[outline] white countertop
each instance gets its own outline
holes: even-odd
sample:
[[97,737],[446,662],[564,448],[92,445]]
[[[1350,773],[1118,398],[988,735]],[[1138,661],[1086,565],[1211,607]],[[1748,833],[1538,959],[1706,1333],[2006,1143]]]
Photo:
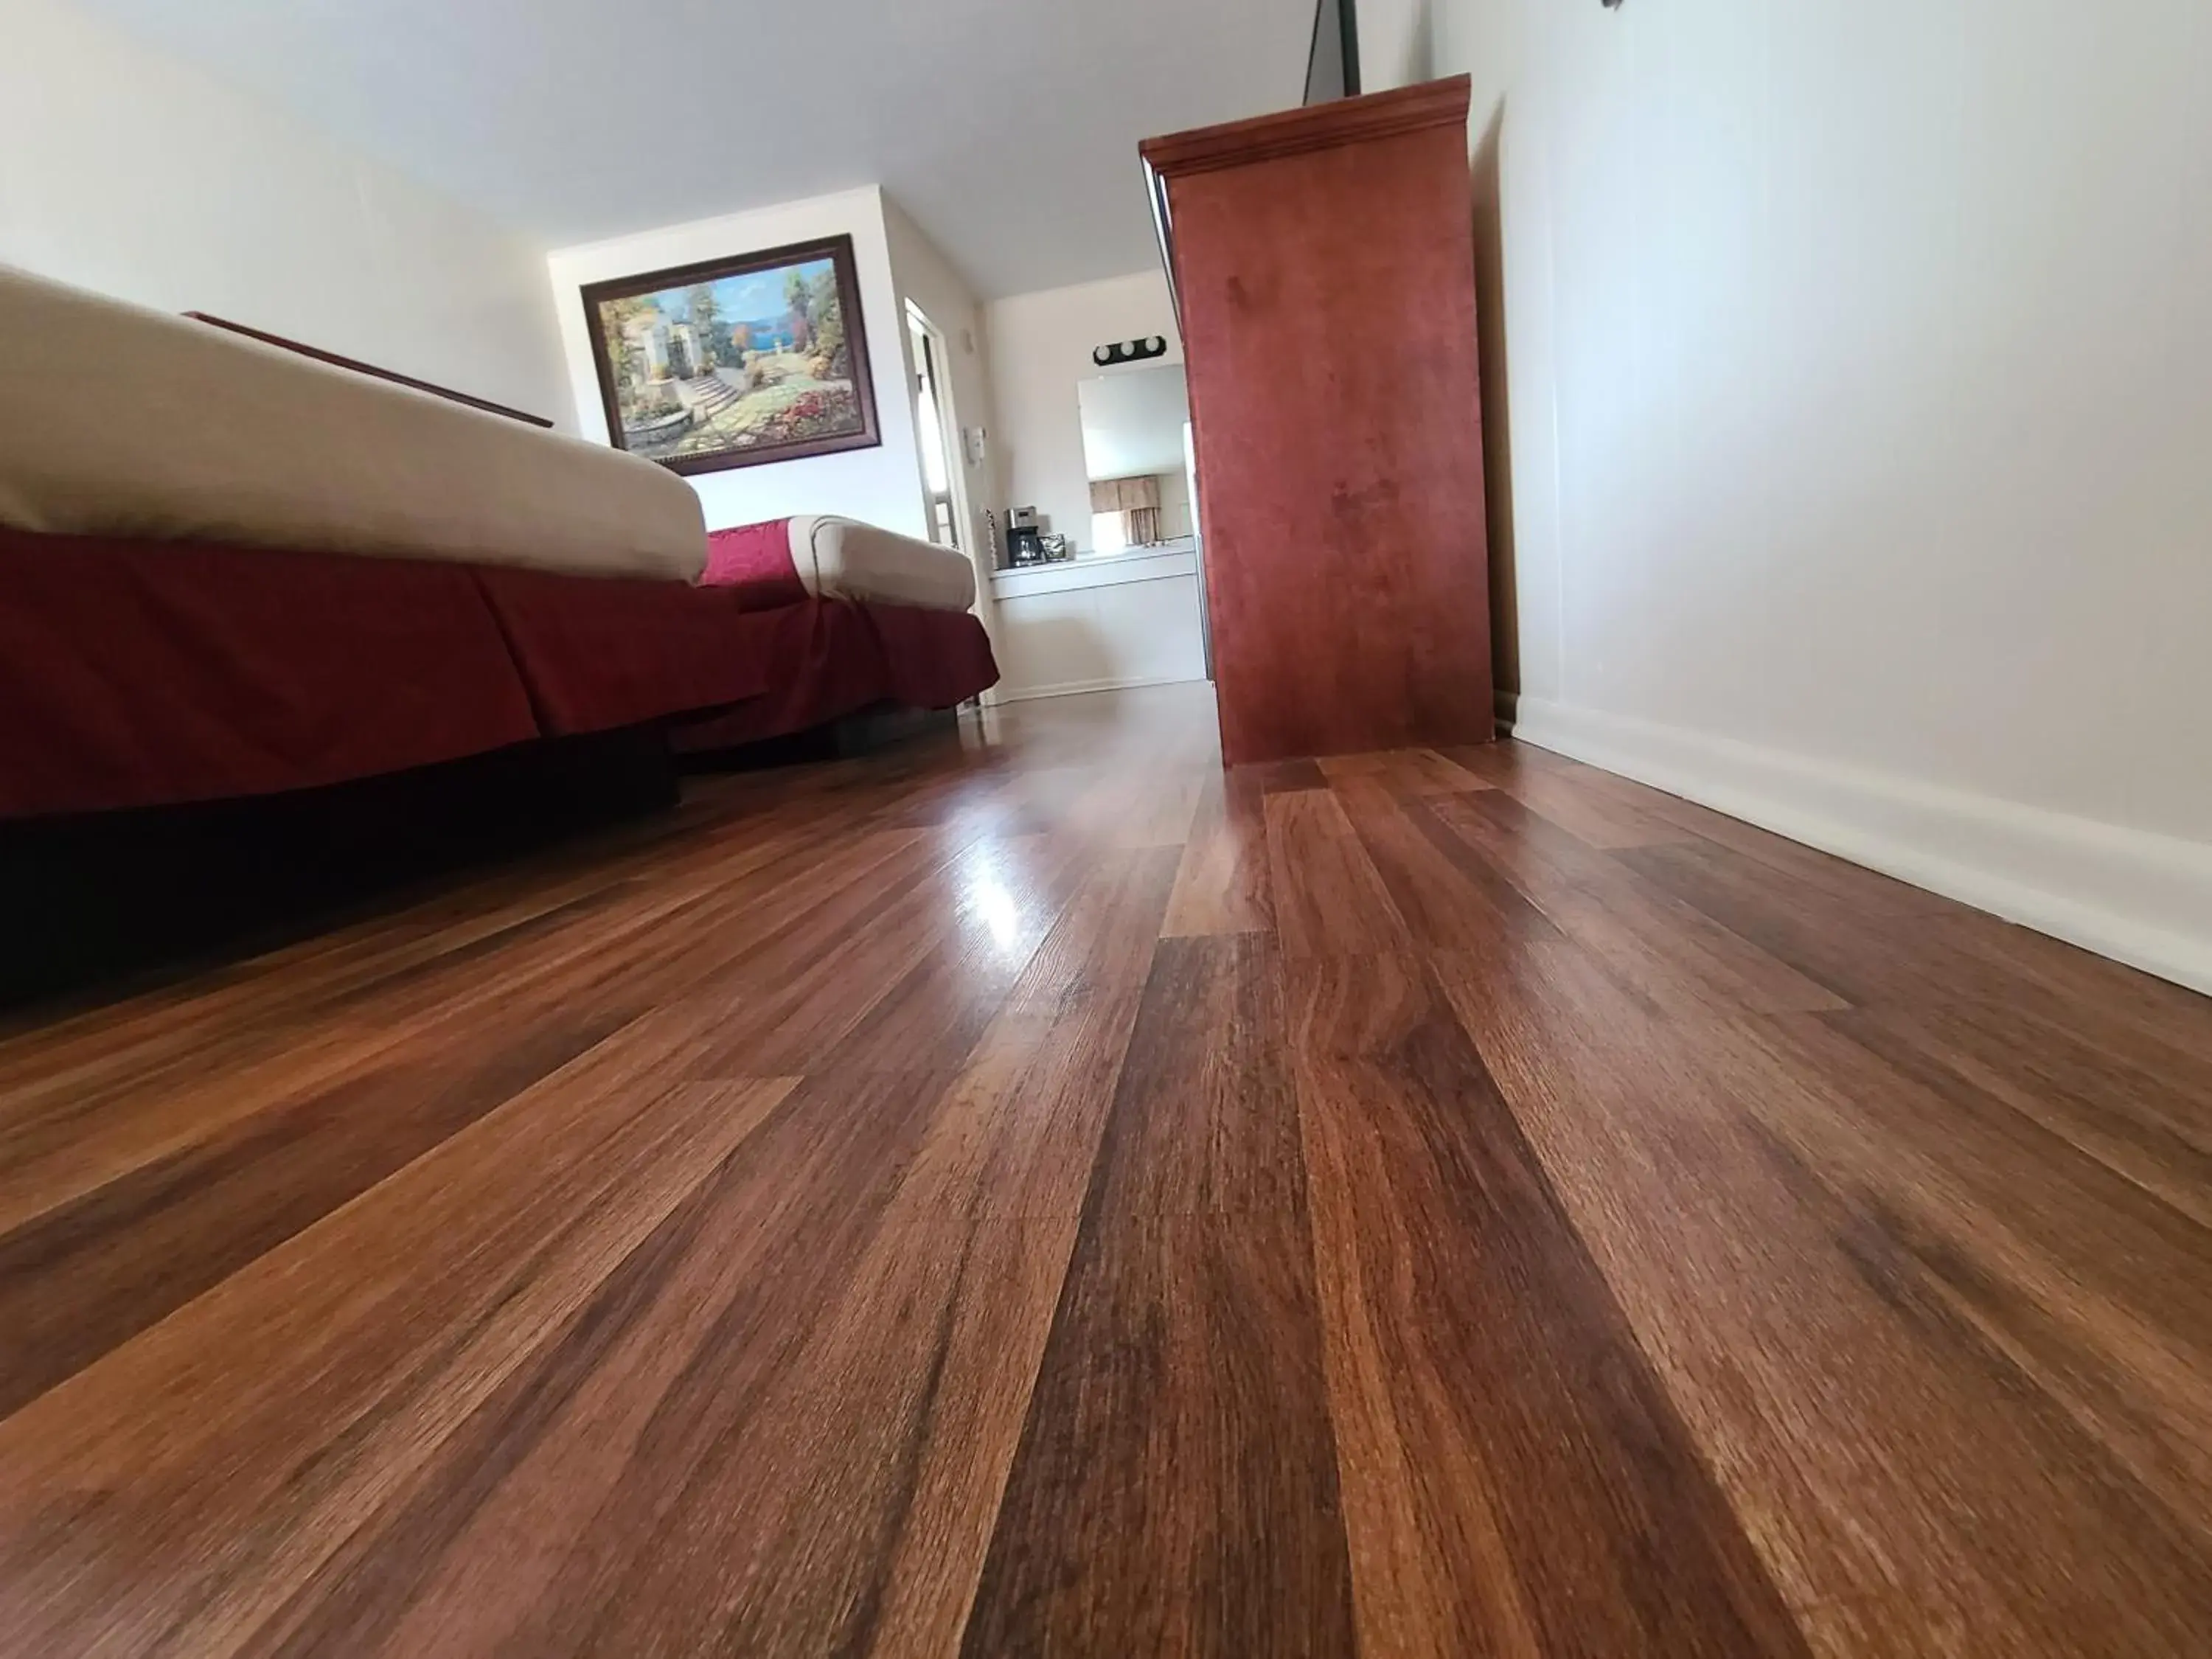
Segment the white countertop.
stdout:
[[991,580],[994,595],[1003,598],[1197,575],[1197,557],[1195,539],[1187,538],[1176,542],[1130,549],[1116,554],[1079,556],[1073,560],[1004,568],[993,572]]

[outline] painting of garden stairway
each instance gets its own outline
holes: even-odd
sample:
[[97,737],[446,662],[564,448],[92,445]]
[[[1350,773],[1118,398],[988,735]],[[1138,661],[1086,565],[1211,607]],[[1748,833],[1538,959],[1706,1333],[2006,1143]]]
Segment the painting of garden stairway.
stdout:
[[720,377],[720,371],[678,382],[678,394],[684,405],[690,413],[695,425],[704,423],[741,398],[741,391]]
[[878,442],[858,308],[844,238],[817,255],[729,271],[698,267],[602,286],[586,294],[610,416],[620,447],[686,472],[868,446]]

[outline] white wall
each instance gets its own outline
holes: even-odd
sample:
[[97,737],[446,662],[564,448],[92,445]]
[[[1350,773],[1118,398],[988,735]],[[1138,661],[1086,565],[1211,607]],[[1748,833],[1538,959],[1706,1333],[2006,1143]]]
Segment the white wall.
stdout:
[[[1358,15],[1363,92],[1374,93],[1429,79],[1437,72],[1434,63],[1437,6],[1433,0],[1358,0]],[[1443,73],[1457,73],[1467,66],[1463,64]]]
[[1170,342],[1163,362],[1181,364],[1184,356],[1165,276],[1157,269],[1109,280],[994,301],[986,308],[993,384],[1000,427],[998,448],[1005,507],[1036,505],[1049,520],[1048,526],[1084,548],[1091,543],[1091,508],[1077,388],[1081,380],[1101,373],[1091,354],[1098,344],[1160,336]]
[[[1001,523],[1007,507],[1035,505],[1053,529],[1085,550],[1091,546],[1091,500],[1078,390],[1080,382],[1102,373],[1091,355],[1098,344],[1160,336],[1170,342],[1164,364],[1184,362],[1165,276],[1150,270],[1104,281],[998,300],[986,307],[991,375],[999,424],[994,446],[1000,469]],[[997,586],[1000,654],[1007,680],[999,695],[1008,699],[1204,678],[1195,560],[1187,554],[1142,561],[1125,570],[1002,576]],[[1188,489],[1177,487],[1185,520]]]
[[1436,73],[1475,73],[1474,147],[1497,130],[1524,735],[1650,777],[2167,974],[2212,988],[2212,770],[2203,712],[2212,702],[2212,126],[2203,118],[2212,21],[2185,0],[1631,0],[1620,11],[1530,0],[1412,0]]
[[283,111],[53,0],[0,0],[0,262],[163,310],[204,310],[566,422],[566,387],[539,249],[526,239],[341,146]]
[[572,404],[582,434],[602,443],[609,437],[580,290],[587,284],[846,234],[852,235],[883,445],[878,447],[704,474],[689,479],[701,496],[710,530],[813,514],[836,514],[920,538],[928,532],[908,382],[904,308],[893,277],[882,193],[872,187],[665,228],[555,252],[547,261],[568,368]]
[[1159,533],[1163,540],[1172,541],[1197,535],[1198,528],[1188,471],[1180,470],[1159,476],[1162,495]]

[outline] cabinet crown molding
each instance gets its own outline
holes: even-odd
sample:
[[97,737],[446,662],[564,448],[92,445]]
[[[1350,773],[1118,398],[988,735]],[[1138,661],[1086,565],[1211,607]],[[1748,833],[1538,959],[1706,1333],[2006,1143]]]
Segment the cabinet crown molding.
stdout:
[[1464,75],[1370,95],[1331,101],[1242,121],[1146,140],[1139,149],[1146,165],[1158,177],[1168,178],[1257,163],[1318,150],[1455,125],[1465,127],[1471,105],[1472,77]]

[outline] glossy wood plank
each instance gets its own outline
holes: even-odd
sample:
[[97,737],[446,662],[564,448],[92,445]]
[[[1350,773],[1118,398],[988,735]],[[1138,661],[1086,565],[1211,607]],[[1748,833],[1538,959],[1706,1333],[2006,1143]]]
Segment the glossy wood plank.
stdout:
[[1601,962],[1648,1006],[1689,1017],[1839,1009],[1846,1005],[1832,989],[1724,927],[1707,914],[1535,815],[1504,792],[1480,797],[1443,797],[1434,801],[1435,812],[1485,863],[1498,868],[1559,929]]
[[[2039,1127],[1997,1102],[1952,1088],[1931,1094],[1900,1079],[1875,1049],[1853,1042],[1850,1018],[1791,1018],[1753,1024],[1728,1035],[1748,1073],[1769,1070],[1772,1081],[1745,1091],[1755,1116],[1800,1164],[1851,1202],[1866,1204],[1897,1247],[1891,1259],[1931,1305],[2034,1382],[2066,1417],[2205,1544],[2212,1545],[2212,1515],[2200,1513],[2202,1495],[2212,1492],[2212,1403],[2197,1380],[2212,1372],[2212,1283],[2197,1272],[2204,1254],[2203,1228],[2095,1161],[2051,1144]],[[2106,1248],[2084,1260],[2075,1245],[2094,1237]]]
[[1504,1101],[1419,960],[1332,958],[1292,968],[1297,1080],[1311,1175],[1331,1388],[1359,1600],[1360,1651],[1369,1654],[1525,1653],[1784,1654],[1803,1651],[1798,1631],[1656,1377]]
[[1271,889],[1282,948],[1290,956],[1399,951],[1412,946],[1411,932],[1335,795],[1324,790],[1284,793],[1267,797],[1265,810],[1270,854]]
[[1120,1650],[1196,1654],[1340,1654],[1352,1650],[1351,1589],[1325,1392],[1300,1156],[1284,1060],[1280,977],[1272,947],[1247,936],[1164,941],[1143,1002],[1057,1316],[965,1641],[969,1655]]
[[514,1042],[468,1054],[410,1054],[246,1121],[224,1126],[167,1158],[113,1181],[0,1238],[0,1327],[9,1336],[0,1352],[0,1416],[28,1401],[373,1187],[506,1101],[612,1036],[630,1018],[621,1014],[526,1031]]
[[[1951,905],[1936,913],[1856,885],[1850,902],[1830,904],[1811,895],[1780,861],[1711,846],[1639,849],[1620,856],[1641,876],[1860,1007],[1957,1012],[1991,1032],[2026,1066],[2048,1065],[2055,1060],[2053,1039],[2077,1030],[2084,1063],[2094,1073],[2116,1060],[2139,1073],[2176,1074],[2185,1084],[2177,1104],[2179,1121],[2212,1127],[2212,1037],[2203,998],[2112,963],[2084,959],[2082,952]],[[1886,889],[1902,885],[1861,871],[1857,875]]]
[[1838,1023],[1858,1043],[1880,1054],[1894,1072],[1946,1092],[1997,1101],[2062,1142],[2203,1224],[2212,1227],[2212,1142],[2203,1115],[2209,1100],[2202,1068],[2183,1060],[2161,1068],[2102,1051],[2080,1034],[2007,1009],[1928,1007],[1910,1012],[1893,1007],[1867,1008]]
[[2201,1061],[2212,1061],[2212,1033],[2203,1018],[2205,999],[2195,992],[2022,927],[1987,927],[1987,918],[1955,906],[1948,915],[1928,925],[1938,938],[1969,941],[1980,953],[1996,960],[2015,981],[2026,981],[2087,1015],[2097,1029],[2118,1029],[2138,1053],[2181,1054]]
[[1218,768],[1170,763],[1144,775],[1144,784],[1128,811],[1122,814],[1111,834],[1112,844],[1123,848],[1181,847],[1189,840],[1196,814],[1210,779],[1218,779]]
[[694,1011],[716,1037],[698,1066],[700,1076],[776,1075],[819,1070],[884,1000],[941,947],[959,915],[958,879],[943,870],[940,848],[915,847],[912,858],[894,860],[879,868],[876,879],[849,889],[843,902],[822,905],[805,920],[731,965],[688,978],[676,1006]]
[[1565,763],[1556,763],[1522,744],[1503,752],[1494,746],[1451,750],[1455,763],[1487,781],[1531,810],[1595,848],[1613,849],[1696,840],[1696,832],[1641,802],[1582,781]]
[[[1434,750],[1417,749],[1325,757],[1317,764],[1332,785],[1356,778],[1384,783],[1402,793],[1413,794],[1468,793],[1492,787],[1484,775]],[[1466,750],[1471,757],[1484,754],[1486,746]]]
[[1224,769],[1225,786],[1231,799],[1242,802],[1262,801],[1273,793],[1328,788],[1329,781],[1317,761],[1307,757],[1240,763]]
[[1748,1062],[1729,1025],[1664,1021],[1639,1010],[1584,960],[1534,946],[1506,975],[1469,960],[1443,965],[1453,1000],[1703,1453],[1794,1610],[1852,1609],[1863,1652],[1939,1651],[1968,1631],[1991,1652],[2179,1654],[2194,1650],[2208,1629],[2208,1562],[2186,1527],[2002,1356],[1966,1334],[1922,1286],[1891,1205],[1836,1170],[1837,1186],[1776,1132],[1774,1114],[1797,1107],[1769,1064]]
[[1152,963],[1158,927],[1175,869],[1171,851],[1156,850],[1111,854],[1085,879],[964,1067],[914,1160],[906,1190],[919,1203],[962,1214],[1076,1216],[1080,1213]]
[[[866,1016],[836,1041],[830,1054],[837,1069],[910,1066],[916,1054],[927,1054],[941,1063],[957,1063],[975,1048],[1079,888],[1086,866],[1079,848],[1042,837],[979,841],[966,847],[934,886],[941,915],[931,935],[938,941],[918,963],[872,1003]],[[878,953],[873,963],[858,964],[853,972],[879,983],[892,972]]]
[[[520,1457],[466,1532],[436,1545],[440,1571],[424,1590],[384,1604],[392,1654],[445,1645],[556,1654],[605,1651],[819,1650],[845,1639],[864,1649],[873,1616],[855,1607],[861,1585],[889,1572],[881,1559],[918,1496],[920,1465],[963,1451],[933,1446],[933,1409],[947,1396],[992,1387],[991,1358],[951,1346],[955,1328],[1001,1323],[1032,1238],[986,1230],[918,1230],[894,1219],[898,1173],[945,1084],[927,1073],[811,1083],[653,1243],[662,1259],[622,1302],[621,1322],[588,1326],[597,1349],[586,1355],[547,1351],[545,1381],[515,1392],[522,1419],[487,1412],[474,1427]],[[425,1487],[392,1534],[356,1540],[368,1553],[345,1579],[420,1577],[426,1548],[467,1509]],[[488,1599],[473,1568],[522,1558]],[[320,1620],[326,1637],[358,1628],[362,1612],[339,1606]],[[1040,1342],[1055,1275],[1027,1292]],[[819,1196],[801,1215],[788,1209],[794,1179]],[[776,1569],[774,1592],[732,1568]],[[299,1650],[325,1650],[303,1626]],[[817,1490],[840,1498],[826,1508],[807,1501]]]
[[[554,1334],[458,1431],[465,1445],[351,1537],[343,1568],[292,1601],[276,1623],[290,1649],[307,1654],[343,1644],[394,1653],[508,1648],[533,1652],[694,1650],[722,1638],[734,1612],[714,1587],[690,1576],[776,1523],[780,1499],[773,1469],[815,1467],[793,1432],[792,1391],[827,1389],[836,1379],[805,1364],[841,1308],[866,1306],[902,1151],[912,1144],[944,1082],[927,1074],[828,1087],[809,1082],[646,1242],[575,1322]],[[891,1415],[915,1384],[902,1370],[872,1379],[893,1442],[913,1429]],[[822,1200],[781,1226],[792,1179],[807,1181]],[[485,1563],[500,1564],[496,1594],[481,1578]],[[759,1435],[779,1432],[773,1461]],[[688,1592],[650,1593],[675,1581]]]
[[[1574,762],[1547,755],[1543,764],[1555,777],[1598,800],[1629,805],[1641,819],[1662,821],[1688,833],[1655,839],[1650,845],[1667,850],[1712,844],[1771,867],[1826,901],[1887,917],[1974,916],[1977,913],[1953,900],[1908,884],[1679,798]],[[1543,751],[1522,748],[1516,753],[1542,755]]]
[[[791,848],[797,867],[786,875],[775,861],[736,856],[728,877],[697,884],[679,878],[604,911],[570,916],[571,926],[529,931],[499,951],[496,974],[472,944],[346,994],[315,1019],[249,1027],[234,1055],[222,1048],[171,1055],[143,1073],[71,1053],[59,1066],[20,1079],[6,1091],[0,1127],[0,1228],[9,1231],[100,1186],[181,1155],[197,1139],[374,1071],[406,1048],[419,1055],[453,1043],[495,1048],[505,1031],[544,1018],[580,1024],[648,1006],[669,987],[696,977],[706,952],[719,963],[764,933],[787,928],[804,908],[809,873],[838,893],[914,842],[914,837],[866,837],[818,862]],[[287,978],[281,961],[270,973]]]
[[0,1034],[0,1652],[70,1653],[1030,1652],[2200,1655],[2212,1636],[2212,1003],[1644,787],[1514,744],[1219,768],[1205,687],[1021,705],[869,758],[699,781],[677,812],[464,879],[268,956]]
[[526,1093],[395,1177],[380,1206],[345,1210],[0,1424],[0,1485],[15,1491],[93,1493],[122,1485],[128,1509],[57,1531],[46,1517],[12,1516],[0,1529],[0,1635],[17,1651],[60,1650],[95,1641],[116,1651],[235,1650],[330,1560],[394,1484],[429,1463],[438,1446],[788,1092],[789,1084],[655,1090],[626,1066],[618,1089],[606,1073]]
[[1560,939],[1558,930],[1540,909],[1486,865],[1465,856],[1465,848],[1425,798],[1387,787],[1372,774],[1355,774],[1337,784],[1334,792],[1413,938],[1425,945],[1449,949],[1509,949],[1520,939]]
[[1990,989],[1999,981],[1990,965],[1936,939],[1917,917],[1901,918],[1868,908],[1824,903],[1791,872],[1721,846],[1694,845],[1636,850],[1621,859],[1641,877],[1856,1006],[1893,1001],[1918,1003]]
[[[481,1044],[515,1022],[641,1003],[651,997],[633,951],[650,934],[655,972],[681,965],[681,945],[701,936],[729,936],[731,918],[773,915],[778,890],[815,867],[803,849],[771,833],[764,847],[736,849],[708,880],[693,880],[681,866],[648,890],[618,883],[611,902],[592,909],[565,909],[560,923],[484,939],[467,933],[453,951],[429,953],[365,982],[342,976],[309,1017],[257,1019],[253,1007],[211,1015],[208,1043],[179,1047],[134,1068],[132,1043],[114,1044],[121,1057],[73,1052],[57,1066],[33,1060],[0,1092],[0,1192],[29,1184],[42,1190],[33,1202],[68,1195],[82,1179],[102,1180],[174,1152],[180,1141],[217,1121],[245,1118],[302,1091],[376,1065],[398,1043],[430,1048],[459,1037]],[[289,952],[269,961],[256,979],[276,986],[322,983],[317,975],[295,974]],[[870,862],[892,849],[872,842],[864,854]],[[44,1163],[49,1149],[65,1155],[59,1168]],[[19,1045],[0,1049],[0,1072]],[[497,973],[486,971],[495,950]]]
[[1238,792],[1234,797],[1224,778],[1210,780],[1199,805],[1164,927],[1164,937],[1182,937],[1267,930],[1272,927],[1273,909],[1267,880],[1268,860],[1263,798]]

